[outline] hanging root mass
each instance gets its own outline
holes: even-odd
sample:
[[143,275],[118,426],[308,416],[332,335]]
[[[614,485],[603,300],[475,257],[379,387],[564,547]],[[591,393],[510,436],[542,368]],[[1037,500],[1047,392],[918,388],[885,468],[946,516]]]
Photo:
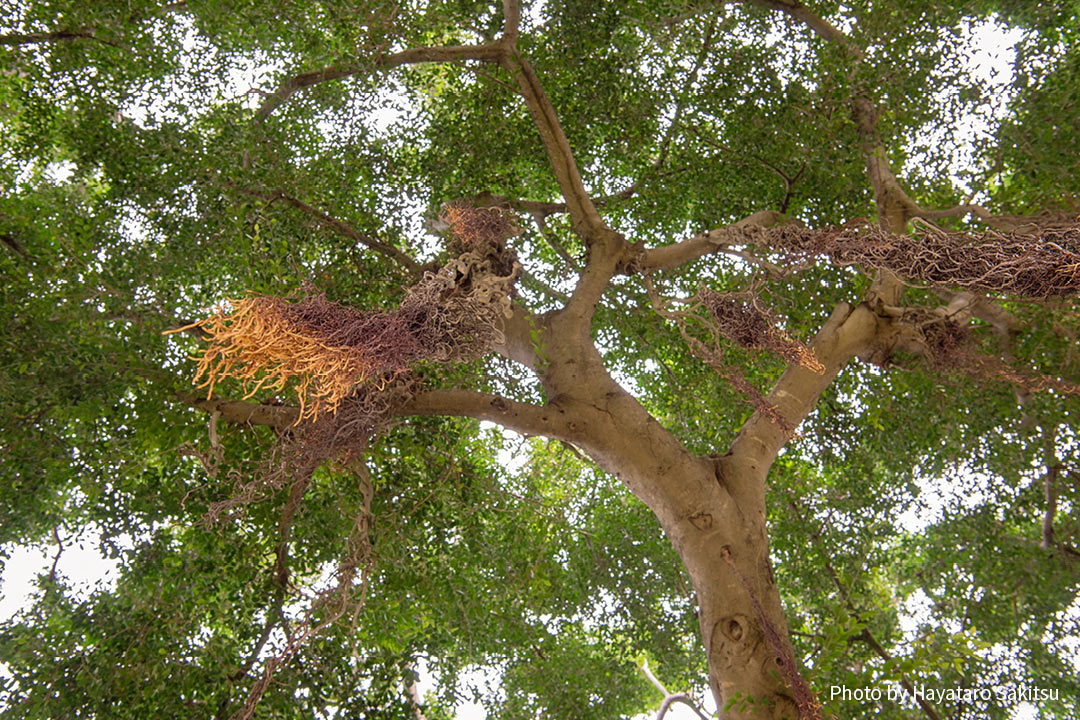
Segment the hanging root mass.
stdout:
[[1080,394],[1080,386],[1062,378],[1017,368],[998,356],[986,354],[980,350],[969,327],[915,308],[911,308],[905,314],[904,319],[917,334],[916,345],[919,352],[924,355],[932,367],[941,372],[961,372],[975,378],[1004,382],[1018,387],[1029,393],[1035,393],[1050,390],[1069,395]]
[[787,253],[793,262],[816,256],[826,256],[838,264],[856,264],[875,269],[892,271],[904,279],[935,286],[954,287],[994,292],[1029,298],[1080,295],[1080,222],[1041,228],[1037,234],[1005,233],[989,230],[983,233],[944,230],[918,220],[918,228],[914,235],[894,235],[867,224],[845,229],[813,230],[789,224],[762,228],[753,226],[737,228],[737,236],[727,242],[758,245]]
[[[419,363],[463,361],[478,356],[503,340],[501,329],[521,266],[505,241],[517,229],[498,211],[455,205],[443,209],[452,233],[447,246],[456,257],[409,288],[400,306],[387,312],[358,310],[331,301],[323,294],[309,291],[287,298],[253,294],[233,301],[193,327],[202,329],[210,342],[198,361],[198,372],[211,397],[216,383],[229,378],[241,381],[248,398],[263,389],[280,391],[290,387],[298,396],[300,411],[295,425],[279,430],[279,440],[250,479],[232,471],[233,488],[229,498],[211,503],[204,521],[210,523],[237,516],[251,503],[287,494],[279,525],[278,561],[275,570],[281,594],[291,590],[286,559],[293,520],[317,469],[328,462],[347,470],[361,482],[363,501],[331,586],[315,593],[300,621],[287,629],[285,648],[265,661],[263,670],[234,719],[249,720],[278,669],[303,649],[311,640],[350,611],[355,619],[363,603],[372,562],[370,545],[372,486],[363,458],[373,437],[388,427],[397,409],[415,394],[416,382],[411,370]],[[359,576],[361,585],[358,598],[354,586]]]
[[233,300],[197,325],[209,336],[209,345],[199,360],[198,372],[211,396],[216,383],[227,377],[242,381],[247,398],[264,388],[279,391],[292,383],[300,403],[300,420],[315,419],[323,412],[333,413],[360,383],[370,383],[380,387],[407,373],[416,363],[461,361],[478,355],[502,340],[501,323],[510,310],[510,297],[520,269],[514,254],[503,245],[510,221],[496,219],[497,212],[456,207],[450,217],[452,230],[461,243],[461,254],[436,272],[429,272],[409,290],[400,306],[390,312],[364,311],[330,301],[323,294],[309,293],[293,299],[260,295]]
[[824,368],[809,347],[792,337],[780,327],[778,318],[752,293],[722,293],[702,288],[696,296],[709,312],[719,334],[738,345],[750,349],[771,351],[789,361],[819,374],[824,373]]

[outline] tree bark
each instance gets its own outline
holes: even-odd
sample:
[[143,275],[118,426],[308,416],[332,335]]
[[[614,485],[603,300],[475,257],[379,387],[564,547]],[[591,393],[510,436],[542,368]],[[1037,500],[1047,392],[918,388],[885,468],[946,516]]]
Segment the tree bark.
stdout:
[[794,663],[785,617],[770,563],[765,510],[765,477],[769,464],[732,455],[703,457],[693,455],[605,372],[595,348],[577,348],[577,357],[563,357],[557,343],[551,350],[555,362],[544,378],[554,409],[570,419],[570,438],[603,468],[617,477],[653,511],[690,575],[698,602],[701,634],[708,657],[710,686],[724,717],[734,720],[794,720],[801,717],[790,675],[783,663]]

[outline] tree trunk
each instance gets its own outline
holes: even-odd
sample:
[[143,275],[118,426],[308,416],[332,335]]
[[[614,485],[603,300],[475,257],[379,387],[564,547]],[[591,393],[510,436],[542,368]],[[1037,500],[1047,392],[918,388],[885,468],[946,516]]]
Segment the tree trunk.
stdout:
[[550,407],[580,423],[575,440],[599,465],[616,476],[655,514],[690,574],[698,602],[701,634],[708,655],[710,686],[724,718],[735,720],[796,720],[801,716],[797,699],[812,700],[796,669],[783,611],[770,564],[765,519],[765,477],[769,468],[728,456],[695,457],[597,364],[580,357],[571,363],[553,363],[552,368],[573,368],[568,376],[556,370],[545,378],[553,399]]

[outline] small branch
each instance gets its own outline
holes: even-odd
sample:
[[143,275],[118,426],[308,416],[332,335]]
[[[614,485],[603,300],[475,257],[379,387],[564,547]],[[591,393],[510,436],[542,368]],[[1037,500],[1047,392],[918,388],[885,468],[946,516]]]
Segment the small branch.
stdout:
[[0,36],[0,46],[9,46],[14,47],[26,45],[53,42],[62,42],[83,39],[91,40],[114,47],[120,47],[116,43],[98,38],[90,29],[80,28],[78,29],[39,33],[13,34]]
[[58,526],[54,526],[52,533],[58,548],[53,560],[48,577],[47,582],[51,590],[55,586],[57,569],[59,560],[65,549],[63,544],[59,535],[59,530]]
[[669,691],[652,672],[648,665],[648,661],[644,660],[640,669],[649,681],[666,697],[672,695]]
[[703,713],[687,694],[683,693],[678,693],[674,694],[669,694],[663,701],[657,713],[655,720],[662,720],[672,705],[676,703],[682,703],[690,707],[701,720],[709,720],[708,716]]
[[837,28],[827,21],[816,15],[798,0],[733,0],[737,2],[751,2],[762,7],[783,12],[795,20],[805,25],[823,39],[843,45],[859,60],[862,56],[861,51],[850,38]]
[[390,244],[360,232],[348,224],[311,205],[280,190],[269,192],[260,192],[252,190],[241,190],[246,194],[261,198],[269,203],[280,200],[310,216],[323,225],[346,237],[394,260],[415,276],[421,272],[420,264],[407,254]]
[[277,429],[283,429],[295,425],[299,415],[299,408],[285,405],[269,405],[244,401],[233,401],[220,398],[204,398],[180,393],[176,399],[195,408],[212,413],[220,413],[220,419],[230,423],[251,426],[265,426]]
[[1044,492],[1046,505],[1042,525],[1040,546],[1046,551],[1056,547],[1054,528],[1054,523],[1057,511],[1058,497],[1057,481],[1061,468],[1056,451],[1056,442],[1057,424],[1046,430],[1044,441],[1045,465],[1046,469],[1043,480]]

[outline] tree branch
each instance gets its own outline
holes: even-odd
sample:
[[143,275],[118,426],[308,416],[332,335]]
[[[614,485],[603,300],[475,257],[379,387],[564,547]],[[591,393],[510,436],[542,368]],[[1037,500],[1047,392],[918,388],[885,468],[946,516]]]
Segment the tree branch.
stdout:
[[177,399],[195,408],[209,412],[218,412],[222,420],[235,424],[253,426],[265,426],[277,429],[282,429],[295,425],[299,416],[299,408],[285,405],[272,405],[243,401],[235,401],[217,397],[207,398],[185,394],[178,394]]
[[973,215],[988,226],[1001,231],[1022,234],[1058,227],[1075,227],[1077,220],[1076,213],[1053,211],[1043,211],[1029,215],[995,214],[983,206],[976,204],[962,204],[949,208],[936,210],[917,207],[912,216],[927,219],[937,219]]
[[1045,473],[1043,479],[1044,494],[1046,506],[1042,523],[1040,546],[1046,551],[1056,547],[1054,528],[1054,522],[1056,517],[1058,500],[1057,482],[1061,467],[1056,450],[1056,442],[1057,426],[1056,424],[1045,430],[1044,445],[1044,451]]
[[[908,220],[918,211],[918,206],[900,185],[892,169],[885,149],[878,137],[879,112],[866,90],[857,84],[851,96],[851,112],[860,141],[860,149],[874,193],[880,221],[887,230],[899,234],[906,231]],[[780,11],[809,28],[826,41],[838,44],[847,51],[851,59],[851,77],[854,81],[856,69],[863,59],[862,50],[850,37],[796,0],[750,0],[759,6]],[[881,270],[871,287],[871,295],[879,297],[887,304],[899,305],[904,286],[892,272]]]
[[274,93],[270,94],[257,111],[255,117],[260,121],[266,118],[298,91],[319,83],[345,78],[373,70],[388,70],[398,66],[431,62],[452,62],[468,60],[477,60],[483,62],[498,62],[505,53],[504,46],[498,43],[490,43],[482,45],[430,47],[413,48],[378,57],[370,64],[352,63],[335,65],[298,74],[284,81]]
[[[456,389],[422,391],[397,410],[395,414],[402,417],[439,415],[471,417],[492,422],[525,435],[571,440],[577,436],[578,424],[568,417],[564,410],[553,404],[542,406],[512,400],[488,393]],[[209,412],[218,412],[222,420],[236,424],[252,426],[265,426],[281,429],[294,425],[299,417],[299,408],[285,405],[268,405],[245,401],[235,401],[218,398],[204,399],[189,395],[177,395],[178,399],[196,408]]]
[[684,693],[674,693],[665,697],[656,715],[656,720],[662,720],[670,708],[676,703],[682,703],[690,707],[701,720],[709,720],[707,716],[701,712],[701,711],[688,695]]
[[553,404],[542,406],[519,402],[491,394],[467,390],[449,389],[425,391],[417,395],[395,414],[402,416],[432,416],[436,415],[463,416],[489,421],[527,436],[542,436],[563,440],[573,440],[577,435],[578,423],[568,417],[564,410]]
[[416,260],[396,247],[371,236],[361,233],[351,226],[321,210],[310,205],[301,200],[290,195],[281,190],[263,194],[252,191],[246,191],[269,202],[279,199],[310,216],[322,224],[334,230],[344,236],[394,260],[415,276],[420,274],[421,266]]
[[828,41],[842,44],[860,60],[862,56],[861,51],[849,37],[826,20],[816,15],[798,0],[733,0],[737,2],[751,2],[762,7],[783,12],[795,20],[805,25],[822,38]]
[[739,230],[748,227],[769,227],[787,220],[782,214],[774,211],[759,211],[731,225],[703,232],[679,243],[646,250],[640,255],[633,269],[643,272],[676,268],[706,255],[722,251],[731,245],[737,244],[740,236]]
[[586,243],[590,244],[596,235],[610,230],[599,215],[593,202],[586,191],[583,181],[567,139],[555,111],[531,65],[515,50],[503,58],[503,64],[516,80],[539,133],[576,230]]
[[63,30],[48,32],[0,35],[0,46],[8,46],[15,47],[24,45],[70,41],[80,39],[86,39],[98,42],[114,47],[120,47],[116,43],[98,38],[91,30],[84,28],[80,28],[72,30]]

